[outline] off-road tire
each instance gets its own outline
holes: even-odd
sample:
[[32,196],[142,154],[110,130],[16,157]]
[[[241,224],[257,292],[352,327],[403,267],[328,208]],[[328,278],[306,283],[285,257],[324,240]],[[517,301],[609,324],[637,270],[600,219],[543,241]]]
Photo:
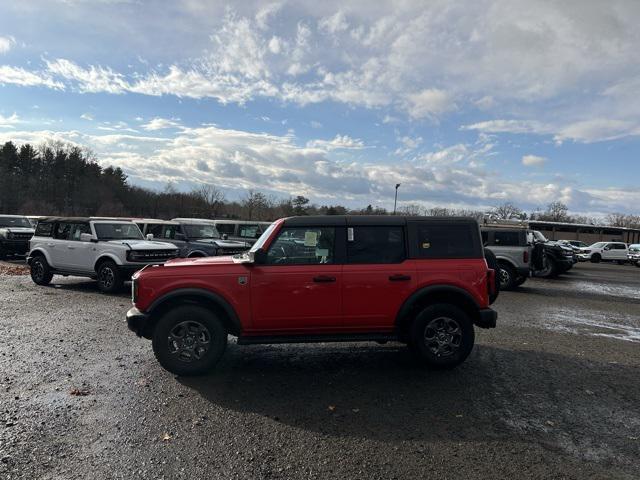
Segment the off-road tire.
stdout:
[[120,292],[123,288],[124,281],[118,265],[113,260],[105,260],[99,264],[96,270],[98,287],[101,292],[110,294]]
[[33,258],[30,263],[30,274],[33,281],[38,285],[44,286],[49,284],[53,277],[53,272],[52,274],[45,256],[39,255]]
[[600,263],[602,259],[601,255],[597,253],[596,253],[592,255],[590,261],[593,263]]
[[[409,347],[421,362],[432,368],[441,369],[447,369],[454,368],[465,360],[471,352],[474,346],[475,334],[473,324],[468,315],[462,309],[450,304],[436,304],[426,308],[419,313],[410,325],[409,330]],[[457,344],[457,348],[449,353],[445,351],[439,354],[433,350],[439,349],[444,345],[439,340],[445,343],[450,339],[445,338],[448,331],[452,333],[454,325],[457,329],[456,340],[451,343]],[[441,319],[445,329],[441,331],[436,329]]]
[[[153,350],[156,357],[161,366],[170,372],[180,376],[189,376],[202,375],[213,369],[224,353],[227,343],[227,332],[222,322],[214,312],[203,307],[195,305],[186,305],[173,308],[164,314],[158,321],[153,332],[152,340]],[[196,337],[195,342],[187,338],[192,332],[188,332],[190,323],[194,325]],[[198,358],[196,354],[196,348],[205,346],[202,340],[207,340],[206,351],[202,352]],[[186,329],[183,336],[176,335],[182,329]],[[185,357],[187,353],[191,354],[189,358]],[[196,330],[200,327],[205,330]]]
[[527,281],[528,277],[524,276],[518,276],[514,282],[516,287],[518,287],[525,283]]
[[501,261],[499,264],[499,271],[495,273],[499,276],[500,290],[512,290],[515,288],[516,284],[515,285],[517,275],[515,269],[510,265]]

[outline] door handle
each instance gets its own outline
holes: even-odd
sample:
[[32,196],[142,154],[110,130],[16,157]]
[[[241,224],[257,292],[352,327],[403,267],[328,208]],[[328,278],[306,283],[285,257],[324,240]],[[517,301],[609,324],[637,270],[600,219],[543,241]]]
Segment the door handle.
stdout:
[[388,277],[390,281],[409,281],[411,278],[411,276],[402,274],[396,274]]
[[313,276],[313,281],[317,283],[328,283],[335,282],[337,278],[329,276],[322,275],[314,277]]
[[49,247],[53,247],[56,245],[52,243],[47,243],[47,246]]

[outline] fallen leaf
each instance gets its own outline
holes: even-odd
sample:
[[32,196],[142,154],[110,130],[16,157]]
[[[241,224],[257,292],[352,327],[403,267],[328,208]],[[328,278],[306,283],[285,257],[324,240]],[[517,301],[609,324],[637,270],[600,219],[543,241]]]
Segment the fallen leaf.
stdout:
[[547,419],[546,424],[550,426],[554,426],[556,424],[552,421],[548,420]]
[[334,405],[329,405],[328,408],[328,410],[333,412],[334,410],[335,412],[336,406]]
[[75,396],[86,396],[90,395],[90,392],[88,390],[84,390],[76,388],[70,391],[70,395]]
[[165,433],[162,438],[163,441],[167,441],[171,440],[172,437],[167,433]]

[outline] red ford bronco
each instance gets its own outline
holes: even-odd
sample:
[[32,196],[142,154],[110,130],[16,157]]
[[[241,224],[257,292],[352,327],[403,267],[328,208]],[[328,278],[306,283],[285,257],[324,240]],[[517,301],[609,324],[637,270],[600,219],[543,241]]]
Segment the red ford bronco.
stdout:
[[444,368],[454,367],[466,359],[474,346],[474,325],[483,328],[495,328],[497,315],[489,306],[497,295],[494,257],[485,259],[478,223],[474,219],[388,216],[309,216],[280,219],[271,225],[248,252],[234,256],[171,260],[162,265],[147,267],[133,275],[133,306],[127,314],[128,327],[140,336],[151,339],[155,355],[164,368],[178,375],[199,375],[214,367],[225,350],[228,334],[238,336],[237,344],[355,341],[404,342],[428,365]]

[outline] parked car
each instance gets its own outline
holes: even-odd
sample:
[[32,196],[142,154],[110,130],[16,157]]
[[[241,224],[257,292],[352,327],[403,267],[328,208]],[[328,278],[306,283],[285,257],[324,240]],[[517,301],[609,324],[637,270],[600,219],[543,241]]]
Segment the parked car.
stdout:
[[521,228],[489,227],[482,226],[481,229],[482,238],[484,246],[495,254],[499,268],[500,290],[511,290],[523,284],[531,274],[531,261],[532,246],[527,240],[527,233],[525,229]]
[[404,341],[426,364],[443,368],[454,367],[466,359],[474,346],[474,325],[483,328],[495,328],[497,315],[489,306],[497,294],[495,272],[487,267],[477,222],[472,219],[463,219],[387,216],[308,216],[282,219],[273,223],[248,252],[231,257],[172,260],[160,267],[144,269],[133,276],[133,306],[127,314],[128,327],[139,335],[152,340],[153,350],[160,364],[169,371],[179,375],[201,374],[209,370],[218,362],[226,347],[228,334],[238,336],[238,344],[345,341]]
[[626,243],[620,242],[597,242],[590,246],[581,249],[581,253],[578,256],[580,261],[590,261],[593,263],[598,263],[602,261],[615,261],[622,265],[628,261],[628,248]]
[[175,218],[171,221],[178,224],[178,228],[175,234],[175,240],[185,242],[181,250],[188,253],[188,257],[208,256],[232,255],[246,251],[252,246],[248,241],[239,241],[226,239],[221,235],[216,226],[215,221],[211,220],[195,218]]
[[34,230],[26,217],[17,215],[0,215],[0,260],[4,259],[8,256],[23,256],[27,254],[29,250],[29,241],[34,234]]
[[581,249],[587,247],[588,245],[584,242],[576,240],[558,240],[557,243],[568,247],[572,249],[575,254],[579,254]]
[[527,234],[528,241],[533,247],[532,257],[533,275],[537,277],[548,278],[552,278],[557,276],[570,270],[577,261],[577,256],[574,255],[572,249],[561,245],[556,242],[550,241],[540,232],[535,230],[529,230]]
[[640,244],[633,244],[628,246],[628,261],[637,267],[640,267]]
[[231,220],[226,219],[222,220],[213,220],[214,223],[217,229],[224,239],[227,239],[246,242],[253,245],[262,234],[269,226],[271,222],[246,221],[238,220]]
[[133,273],[147,265],[158,264],[177,256],[178,250],[173,244],[146,240],[134,222],[119,220],[99,220],[92,218],[50,217],[39,220],[35,233],[30,242],[30,252],[27,260],[30,267],[32,280],[39,285],[46,285],[50,283],[54,274],[81,276],[97,279],[99,289],[109,294],[121,289],[124,281],[129,279]]

